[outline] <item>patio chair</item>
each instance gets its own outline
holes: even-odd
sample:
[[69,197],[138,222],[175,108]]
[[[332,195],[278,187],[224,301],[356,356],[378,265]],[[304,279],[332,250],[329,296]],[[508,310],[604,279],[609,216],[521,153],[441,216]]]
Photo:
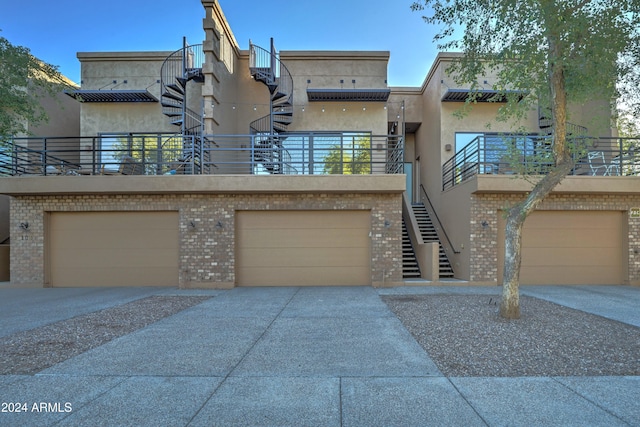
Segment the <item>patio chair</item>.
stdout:
[[185,161],[174,161],[169,164],[169,169],[165,174],[169,175],[182,174],[186,174],[187,164]]
[[612,157],[609,167],[608,171],[609,175],[616,176],[622,175],[621,174],[621,170],[624,158],[620,156]]
[[133,158],[129,156],[124,156],[122,158],[117,171],[107,169],[103,164],[101,172],[102,175],[144,175],[144,168],[142,164]]
[[592,177],[593,176],[605,176],[610,174],[610,166],[606,163],[605,155],[603,151],[589,151],[588,154],[588,159]]
[[64,173],[58,167],[51,165],[47,165],[46,168],[46,174],[49,175],[60,175]]

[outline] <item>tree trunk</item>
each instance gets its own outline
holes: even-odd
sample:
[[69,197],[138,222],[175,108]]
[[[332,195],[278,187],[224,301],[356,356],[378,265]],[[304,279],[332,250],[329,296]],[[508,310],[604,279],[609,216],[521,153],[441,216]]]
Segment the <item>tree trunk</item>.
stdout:
[[574,166],[574,162],[569,158],[557,166],[540,180],[525,200],[508,209],[505,233],[505,254],[504,261],[502,299],[500,307],[500,316],[509,319],[520,319],[519,290],[519,283],[521,259],[522,231],[525,220],[528,216],[563,179],[571,170]]
[[522,203],[509,209],[506,223],[505,238],[505,248],[502,298],[500,309],[501,316],[508,319],[520,319],[519,291],[519,275],[521,263],[521,253],[522,231],[525,219],[522,215]]
[[552,104],[553,121],[552,150],[555,167],[536,184],[525,200],[511,207],[508,211],[505,235],[505,254],[503,276],[503,288],[500,315],[508,319],[520,319],[519,290],[519,283],[521,260],[522,230],[526,219],[544,199],[564,178],[575,165],[566,143],[566,109],[567,103],[564,70],[561,63],[562,53],[562,42],[559,37],[550,34],[548,38],[549,46],[549,82]]

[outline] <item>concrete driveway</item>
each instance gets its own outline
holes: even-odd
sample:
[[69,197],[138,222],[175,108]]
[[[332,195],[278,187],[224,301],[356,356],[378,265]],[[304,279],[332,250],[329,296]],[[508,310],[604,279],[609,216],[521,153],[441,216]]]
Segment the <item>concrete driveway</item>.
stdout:
[[[0,426],[97,426],[215,426],[308,426],[543,425],[640,425],[640,377],[595,377],[446,378],[381,299],[380,295],[418,293],[476,293],[499,294],[499,288],[451,287],[410,287],[377,290],[369,287],[281,288],[238,288],[228,291],[207,291],[154,288],[54,289],[0,289],[0,335],[4,340],[18,333],[156,295],[204,295],[212,298],[31,375],[8,374],[0,376],[2,408]],[[640,327],[640,289],[625,287],[523,287],[523,293]]]

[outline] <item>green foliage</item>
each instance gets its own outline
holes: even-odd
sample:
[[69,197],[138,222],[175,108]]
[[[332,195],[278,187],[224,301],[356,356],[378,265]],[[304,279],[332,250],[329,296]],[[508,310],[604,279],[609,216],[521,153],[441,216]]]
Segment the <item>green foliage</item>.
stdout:
[[[464,113],[475,103],[480,86],[478,79],[493,74],[496,79],[492,86],[506,101],[499,109],[497,120],[516,122],[528,116],[533,108],[551,112],[552,136],[548,149],[535,152],[532,164],[548,169],[524,200],[509,208],[505,229],[505,263],[503,273],[503,295],[500,311],[502,318],[520,318],[520,311],[518,295],[523,225],[526,218],[575,166],[574,158],[583,150],[582,135],[567,125],[567,105],[579,105],[592,100],[601,101],[616,100],[638,118],[640,110],[640,0],[421,0],[413,3],[412,9],[429,13],[424,18],[427,23],[440,26],[442,30],[435,37],[440,49],[463,53],[447,70],[457,84],[471,87],[472,94],[466,103]],[[517,150],[511,150],[509,164],[516,165],[528,162]],[[454,37],[461,27],[462,37]]]
[[618,131],[620,137],[627,138],[640,138],[640,119],[634,119],[630,115],[626,114],[622,114],[618,117],[617,124]]
[[184,140],[181,136],[172,134],[130,134],[124,135],[102,136],[102,150],[103,163],[109,164],[111,169],[117,169],[120,163],[126,161],[127,157],[145,165],[145,174],[155,174],[167,172],[179,162],[183,154],[184,146]]
[[46,112],[39,102],[40,97],[57,95],[63,88],[68,87],[66,80],[59,72],[57,67],[43,62],[34,57],[26,47],[12,45],[5,37],[0,37],[0,139],[4,140],[14,135],[27,132],[26,123],[36,124],[47,120]]
[[[470,86],[472,90],[480,88],[479,78],[486,75],[488,71],[496,73],[497,79],[493,88],[508,98],[507,102],[501,106],[498,119],[502,120],[522,118],[539,104],[551,108],[553,104],[550,83],[551,70],[556,68],[562,71],[568,103],[580,103],[593,99],[612,99],[622,96],[637,118],[640,107],[640,0],[422,0],[413,3],[412,10],[427,12],[424,21],[442,28],[435,38],[441,50],[462,52],[460,59],[454,63],[449,71],[458,84]],[[527,94],[522,100],[509,89]],[[467,102],[468,106],[474,103],[473,95]],[[462,37],[455,37],[461,28]]]
[[367,174],[371,174],[371,142],[370,137],[357,137],[352,144],[334,145],[330,148],[330,152],[323,158],[324,165],[323,172],[326,174],[342,174],[346,175]]

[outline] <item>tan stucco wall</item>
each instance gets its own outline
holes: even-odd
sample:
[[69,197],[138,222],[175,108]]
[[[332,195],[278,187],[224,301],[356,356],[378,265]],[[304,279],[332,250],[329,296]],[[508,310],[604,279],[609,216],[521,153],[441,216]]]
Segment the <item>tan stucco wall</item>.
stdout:
[[385,104],[380,102],[308,102],[306,89],[386,89],[387,67],[390,52],[360,51],[282,51],[279,57],[292,74],[294,87],[294,121],[290,127],[290,131],[357,131],[370,132],[376,135],[385,135],[387,131]]
[[470,246],[472,228],[477,219],[471,217],[471,189],[473,188],[470,182],[466,182],[456,186],[441,195],[440,200],[440,210],[438,214],[443,227],[452,243],[453,247],[447,251],[447,255],[454,271],[455,277],[469,279],[471,264],[475,262]]
[[169,118],[163,115],[158,103],[87,103],[82,105],[82,136],[96,136],[100,134],[109,133],[150,132],[156,133],[161,132],[171,133],[179,132],[179,127],[170,125]]
[[203,69],[205,80],[202,90],[205,130],[205,134],[249,134],[248,126],[244,127],[238,125],[240,119],[239,112],[247,113],[245,107],[252,101],[239,92],[241,86],[240,82],[249,78],[248,65],[241,64],[240,57],[241,53],[234,35],[217,1],[202,1],[204,9],[203,27],[205,32],[204,50],[205,56],[205,63]]
[[377,103],[347,102],[343,103],[336,102],[322,103],[313,102],[304,107],[304,112],[301,107],[295,107],[294,120],[288,131],[312,131],[317,132],[332,131],[355,132],[370,132],[374,135],[387,135],[386,112],[383,104]]
[[256,81],[250,76],[249,61],[249,51],[243,50],[238,58],[236,73],[237,77],[237,88],[236,92],[233,96],[233,100],[229,100],[226,105],[222,106],[234,124],[237,134],[249,134],[251,122],[268,115],[270,106],[269,102],[269,90],[267,86],[262,83]]
[[[161,52],[79,52],[77,56],[81,63],[82,89],[87,90],[108,89],[112,88],[116,90],[146,90],[160,101],[160,72],[163,61],[170,55],[170,50]],[[179,128],[170,124],[169,118],[163,115],[160,102],[150,103],[88,103],[81,103],[81,122],[80,135],[85,136],[93,136],[103,133],[117,132],[121,133],[132,132],[178,132]]]
[[[424,109],[424,104],[420,88],[396,87],[392,87],[390,95],[387,103],[388,107],[388,121],[392,122],[404,119],[407,124],[419,124],[426,120]],[[401,109],[404,105],[404,111]]]
[[422,102],[423,120],[416,132],[415,151],[414,161],[419,158],[420,183],[425,189],[434,207],[438,210],[440,205],[439,196],[441,189],[441,155],[437,154],[443,150],[441,141],[442,123],[442,114],[440,96],[440,81],[438,68],[432,68],[429,73],[421,90],[420,95]]
[[76,101],[63,93],[59,93],[56,97],[45,96],[39,99],[41,106],[45,109],[48,119],[47,121],[36,125],[28,125],[27,129],[29,134],[35,136],[76,136],[80,134],[80,104]]
[[589,135],[601,137],[618,137],[616,126],[612,118],[613,111],[612,106],[612,102],[608,100],[592,100],[581,104],[568,106],[568,115],[567,120],[571,123],[586,127]]
[[[46,273],[46,212],[103,211],[178,211],[180,236],[179,287],[229,287],[235,284],[235,210],[371,210],[372,267],[371,282],[373,286],[390,286],[402,284],[401,245],[401,193],[404,188],[404,176],[374,178],[376,188],[386,188],[387,192],[370,191],[365,179],[358,177],[323,177],[315,186],[306,179],[286,183],[284,177],[272,181],[263,177],[226,177],[223,189],[207,186],[205,181],[196,194],[188,188],[194,181],[171,177],[147,177],[166,184],[157,186],[146,183],[155,189],[151,194],[141,194],[141,189],[104,194],[97,194],[101,188],[97,180],[87,180],[94,188],[91,194],[73,193],[68,184],[64,194],[34,194],[15,197],[11,212],[12,216],[11,229],[16,237],[11,252],[11,264],[12,284],[16,286],[45,286],[47,282]],[[119,184],[108,179],[117,177],[95,177],[112,189]],[[30,231],[24,232],[19,227],[19,221],[29,221]],[[196,221],[198,226],[195,230],[189,229],[189,221]],[[219,220],[225,225],[222,229],[215,227]],[[219,177],[208,177],[207,183],[213,182]],[[69,177],[81,182],[88,178]],[[333,192],[325,192],[322,188],[334,188]],[[138,180],[146,177],[129,177]],[[19,239],[23,234],[28,238]]]
[[271,175],[267,176],[247,175],[174,175],[148,176],[121,176],[23,176],[0,180],[0,193],[16,196],[25,195],[58,195],[135,194],[220,193],[224,194],[265,193],[339,193],[343,192],[354,193],[402,193],[405,188],[405,175]]

